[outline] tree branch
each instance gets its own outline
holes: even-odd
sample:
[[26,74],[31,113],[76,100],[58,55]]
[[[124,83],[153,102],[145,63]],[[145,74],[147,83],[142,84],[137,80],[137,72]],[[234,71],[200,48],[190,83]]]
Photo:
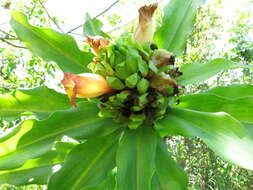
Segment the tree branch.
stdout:
[[77,36],[81,36],[84,37],[84,35],[82,34],[80,34],[73,32],[70,33]]
[[[115,2],[110,5],[110,6],[100,13],[93,18],[96,18],[102,15],[108,11],[109,10],[120,1],[118,0],[115,1]],[[69,30],[67,33],[71,33],[75,30],[83,26],[84,24],[84,23],[80,25]]]
[[15,38],[17,38],[17,37],[7,32],[0,29],[0,33],[1,32],[7,35],[8,36]]
[[9,37],[5,36],[7,37],[0,37],[0,39],[13,40],[14,41],[19,39],[15,38]]
[[103,11],[94,17],[95,18],[96,18],[102,15],[108,11],[115,5],[120,1],[118,0],[116,0],[116,1]]
[[11,46],[18,48],[27,49],[26,47],[22,46],[16,45],[10,42],[4,38],[0,38],[0,40],[6,43]]
[[52,20],[56,27],[63,33],[64,33],[64,32],[57,23],[50,15],[46,8],[40,0],[38,0],[38,1],[42,7],[45,11],[50,20]]

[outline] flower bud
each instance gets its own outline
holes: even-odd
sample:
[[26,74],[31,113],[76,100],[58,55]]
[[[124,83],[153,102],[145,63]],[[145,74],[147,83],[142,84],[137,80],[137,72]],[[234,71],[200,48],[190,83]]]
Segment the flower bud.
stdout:
[[134,38],[137,42],[142,43],[151,42],[153,39],[154,27],[153,29],[152,17],[154,13],[158,6],[157,3],[146,6],[144,6],[139,9],[139,19],[138,24],[135,30]]
[[87,39],[87,43],[91,45],[93,49],[95,54],[98,56],[99,56],[99,50],[108,46],[110,42],[108,41],[110,40],[100,37],[102,38],[93,38],[88,36]]
[[99,75],[90,73],[77,74],[73,74],[65,71],[64,75],[64,79],[61,81],[64,86],[65,90],[66,91],[72,105],[76,107],[75,97],[82,98],[88,98],[97,97],[106,93],[108,93],[112,91],[112,89],[109,85],[105,78]]

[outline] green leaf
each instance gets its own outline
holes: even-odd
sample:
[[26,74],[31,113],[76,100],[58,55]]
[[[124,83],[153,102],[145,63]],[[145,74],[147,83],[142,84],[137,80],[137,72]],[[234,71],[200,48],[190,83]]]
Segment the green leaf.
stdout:
[[103,24],[101,21],[95,18],[91,18],[89,14],[87,13],[85,18],[85,22],[83,28],[83,32],[85,36],[102,36],[106,38],[110,38],[110,37],[107,33],[103,32],[101,28],[102,28]]
[[159,121],[155,124],[156,129],[160,132],[162,136],[179,134],[185,136],[197,136],[201,138],[210,148],[220,156],[228,161],[248,169],[253,169],[253,141],[250,137],[246,132],[245,128],[235,119],[229,115],[225,113],[210,113],[202,112],[179,108],[175,108],[170,110],[167,117]]
[[180,69],[181,72],[183,72],[183,75],[178,78],[177,82],[182,85],[187,85],[204,81],[208,79],[216,74],[225,70],[239,68],[253,68],[247,65],[241,64],[236,63],[225,59],[219,58],[204,64],[202,63],[195,63],[187,64],[183,65]]
[[168,190],[172,189],[179,190],[186,190],[187,188],[188,183],[188,179],[187,175],[183,170],[182,168],[178,166],[176,162],[173,160],[168,152],[166,145],[163,143],[162,139],[160,139],[157,145],[156,160],[156,174],[159,180],[160,184],[162,190]]
[[111,119],[107,118],[102,118],[98,117],[99,110],[96,104],[89,102],[84,102],[79,104],[78,103],[78,107],[67,110],[62,111],[58,111],[51,115],[48,119],[40,121],[34,120],[27,120],[22,123],[18,128],[17,132],[0,144],[0,169],[9,169],[19,167],[28,159],[34,158],[39,156],[43,154],[52,148],[52,145],[56,138],[56,137],[66,135],[73,138],[86,139],[90,137],[94,138],[94,137],[107,135],[118,129],[121,125],[114,123]]
[[19,114],[26,112],[32,112],[36,114],[39,118],[42,117],[42,118],[49,115],[53,112],[57,110],[62,110],[67,109],[71,107],[67,96],[63,94],[57,92],[44,86],[43,86],[32,89],[24,90],[16,90],[14,94],[10,95],[8,95],[0,96],[0,118],[10,118],[19,116]]
[[178,56],[181,55],[184,50],[186,45],[186,41],[189,34],[192,30],[195,22],[195,19],[198,7],[203,4],[206,0],[171,0],[168,5],[164,9],[164,16],[162,21],[162,25],[157,29],[154,36],[154,40],[160,49],[166,49],[171,52]]
[[204,93],[208,94],[212,94],[223,97],[223,98],[234,99],[246,97],[253,96],[253,85],[243,84],[226,86],[221,86],[214,88],[210,89],[204,92]]
[[134,130],[126,129],[122,138],[121,138],[117,154],[116,162],[117,164],[117,190],[151,190],[151,182],[155,169],[155,158],[157,138],[154,130],[146,126],[142,126]]
[[58,142],[56,145],[61,148],[59,149],[61,150],[56,149],[45,154],[40,157],[35,159],[29,160],[21,167],[16,169],[1,171],[0,172],[0,184],[22,185],[35,184],[46,184],[48,180],[48,178],[52,175],[53,171],[53,166],[57,165],[55,164],[60,164],[64,162],[66,156],[69,152],[72,149],[77,145],[69,142]]
[[62,34],[50,29],[35,27],[29,24],[26,16],[19,12],[15,11],[12,12],[11,25],[14,30],[21,41],[23,41],[32,53],[43,58],[46,61],[52,61],[56,62],[63,71],[66,72],[78,73],[87,72],[88,70],[85,66],[92,61],[93,53],[80,51],[75,41],[72,36],[66,34]]
[[159,179],[156,173],[153,175],[152,182],[151,181],[152,185],[151,183],[151,189],[154,190],[163,190],[161,187],[161,185],[159,181]]
[[[236,89],[235,88],[230,89],[230,87],[218,87],[205,93],[188,95],[180,97],[180,104],[177,105],[177,107],[185,108],[199,111],[208,112],[225,112],[229,114],[238,120],[242,122],[251,123],[253,123],[253,119],[252,115],[253,111],[253,96],[248,96],[249,94],[253,92],[246,91],[246,89],[242,89],[242,91],[246,93],[244,94],[239,94],[239,92],[232,91],[232,89]],[[226,91],[227,90],[232,93],[227,95]],[[234,97],[233,96],[233,95],[239,95]],[[240,90],[237,86],[236,88]],[[217,92],[217,95],[214,93]],[[233,97],[233,99],[229,99],[232,98]],[[208,93],[210,92],[211,94]]]
[[117,147],[117,142],[119,138],[118,133],[101,138],[94,138],[89,140],[84,143],[77,146],[69,155],[65,163],[60,171],[54,174],[51,178],[49,182],[48,189],[51,190],[65,189],[72,190],[79,190],[82,188],[97,185],[104,181],[109,172],[115,167],[115,159]]

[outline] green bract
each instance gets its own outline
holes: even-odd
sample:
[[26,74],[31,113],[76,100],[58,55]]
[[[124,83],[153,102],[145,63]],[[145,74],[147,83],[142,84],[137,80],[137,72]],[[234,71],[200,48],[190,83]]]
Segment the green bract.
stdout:
[[[197,94],[183,94],[183,89],[185,85],[202,82],[224,70],[240,67],[251,68],[250,66],[236,63],[223,59],[216,59],[206,63],[195,63],[185,64],[180,68],[174,66],[174,55],[180,55],[185,48],[187,36],[193,27],[196,13],[198,8],[204,1],[200,0],[171,0],[164,10],[164,16],[160,27],[156,30],[154,40],[160,49],[150,42],[142,44],[137,43],[129,34],[124,34],[96,52],[96,57],[92,53],[80,50],[71,36],[59,33],[53,30],[36,27],[29,24],[24,14],[17,12],[13,12],[11,22],[13,28],[17,35],[34,54],[41,56],[44,60],[56,62],[63,71],[75,73],[92,72],[103,76],[114,91],[94,99],[78,99],[77,107],[70,107],[67,96],[45,87],[40,87],[28,90],[17,90],[13,95],[0,96],[0,118],[11,119],[27,114],[34,115],[33,119],[24,120],[16,126],[0,134],[0,183],[17,185],[36,184],[46,184],[50,190],[186,190],[188,181],[187,175],[181,167],[175,163],[163,141],[163,136],[180,135],[188,137],[195,136],[199,137],[216,153],[226,160],[248,169],[253,169],[253,85],[242,85],[219,87]],[[84,31],[85,35],[100,35],[110,38],[101,29],[102,23],[98,20],[87,16]]]

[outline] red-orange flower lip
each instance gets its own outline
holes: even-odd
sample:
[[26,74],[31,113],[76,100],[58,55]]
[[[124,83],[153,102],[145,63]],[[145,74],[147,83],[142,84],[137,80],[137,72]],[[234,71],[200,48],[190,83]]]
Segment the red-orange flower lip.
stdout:
[[91,73],[75,74],[67,72],[65,72],[64,75],[64,79],[61,81],[69,98],[72,105],[76,107],[75,97],[82,98],[90,98],[97,97],[110,92],[112,91],[112,89],[109,85],[105,78],[104,78],[100,75]]

